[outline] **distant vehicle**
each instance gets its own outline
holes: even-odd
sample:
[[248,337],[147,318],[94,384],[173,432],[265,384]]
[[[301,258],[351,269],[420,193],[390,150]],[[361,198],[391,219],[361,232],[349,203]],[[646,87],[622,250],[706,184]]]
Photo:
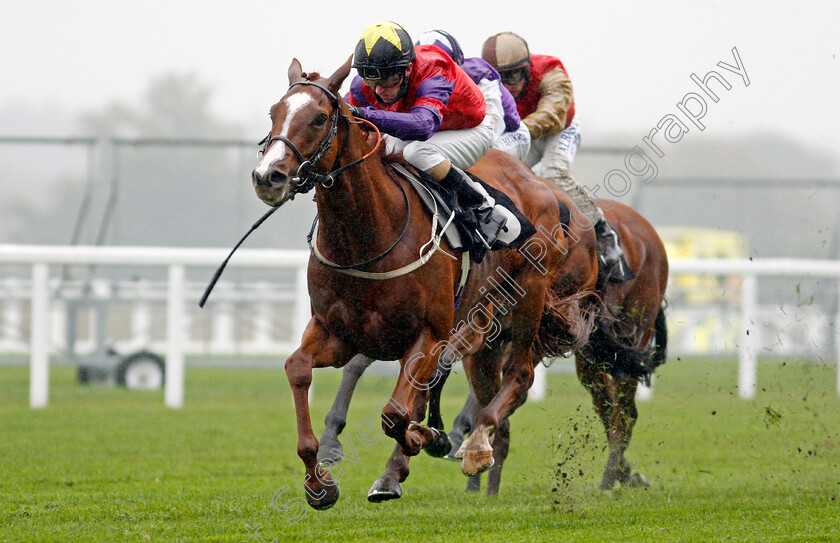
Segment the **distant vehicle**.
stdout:
[[[79,299],[67,301],[67,356],[69,361],[77,366],[77,381],[82,384],[102,383],[126,387],[133,390],[160,390],[165,384],[165,363],[164,358],[148,350],[140,350],[122,355],[105,343],[106,333],[107,301],[101,300]],[[90,308],[94,311],[96,326],[94,331],[95,347],[93,352],[83,356],[76,353],[77,316],[81,308]]]
[[[690,258],[717,258],[740,259],[746,258],[748,253],[748,238],[739,232],[689,227],[661,227],[657,229],[665,247],[669,259]],[[737,302],[740,298],[740,276],[719,277],[712,275],[690,274],[681,274],[673,279],[669,291],[669,299],[681,301],[689,305],[705,305],[717,302]]]

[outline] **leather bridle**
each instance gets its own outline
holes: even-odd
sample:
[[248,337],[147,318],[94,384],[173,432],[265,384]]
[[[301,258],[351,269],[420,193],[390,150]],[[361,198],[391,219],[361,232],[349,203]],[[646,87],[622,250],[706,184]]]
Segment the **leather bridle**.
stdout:
[[[286,136],[269,134],[258,144],[263,145],[259,156],[264,155],[270,145],[277,140],[288,145],[301,165],[291,180],[294,186],[292,190],[292,200],[295,194],[303,194],[311,190],[317,182],[326,188],[332,187],[336,176],[345,171],[359,164],[375,153],[381,143],[381,135],[377,127],[365,119],[358,119],[371,126],[377,133],[377,143],[371,151],[357,160],[323,174],[314,170],[314,165],[319,162],[330,147],[338,132],[338,119],[340,114],[350,124],[350,119],[341,114],[337,96],[330,90],[319,83],[305,80],[291,84],[289,91],[298,85],[314,86],[326,93],[334,107],[328,131],[315,151],[307,160],[298,149]],[[401,183],[396,182],[403,193],[407,214],[405,225],[400,235],[387,250],[377,256],[359,263],[348,265],[340,265],[327,260],[312,242],[318,219],[317,214],[307,237],[307,242],[313,257],[321,264],[336,271],[343,272],[357,270],[380,260],[390,253],[405,236],[411,221],[411,209],[407,192]]]
[[295,86],[304,85],[317,87],[327,94],[334,108],[331,116],[328,130],[315,152],[307,160],[298,149],[286,136],[269,134],[258,144],[263,146],[259,153],[260,158],[264,155],[270,145],[276,141],[281,141],[291,149],[300,164],[299,168],[291,180],[294,186],[292,194],[303,194],[310,191],[316,183],[320,183],[326,188],[330,188],[334,183],[335,177],[344,171],[360,163],[373,154],[379,146],[379,137],[375,148],[371,152],[359,159],[344,166],[332,170],[324,175],[313,168],[323,157],[330,147],[338,131],[338,120],[340,115],[350,122],[346,116],[340,114],[340,110],[338,97],[326,87],[316,82],[303,80],[292,84],[289,88],[290,92]]

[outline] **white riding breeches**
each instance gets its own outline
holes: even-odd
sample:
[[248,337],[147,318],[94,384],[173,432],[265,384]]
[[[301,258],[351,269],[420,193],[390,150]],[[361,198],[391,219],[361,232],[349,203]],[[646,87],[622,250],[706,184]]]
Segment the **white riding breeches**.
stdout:
[[519,129],[515,131],[505,132],[494,141],[492,146],[493,148],[507,153],[525,162],[531,147],[531,138],[529,129],[524,123],[520,123]]
[[476,127],[467,129],[440,131],[424,141],[405,141],[389,135],[382,135],[387,155],[401,150],[406,161],[421,170],[428,171],[448,158],[454,166],[464,170],[472,166],[487,152],[497,135],[504,131],[504,120],[500,89],[497,81],[483,80],[477,85],[485,96],[486,114],[482,122]]
[[531,147],[526,162],[537,175],[549,179],[555,179],[568,174],[580,142],[580,117],[576,114],[571,124],[560,132],[540,139],[531,141]]

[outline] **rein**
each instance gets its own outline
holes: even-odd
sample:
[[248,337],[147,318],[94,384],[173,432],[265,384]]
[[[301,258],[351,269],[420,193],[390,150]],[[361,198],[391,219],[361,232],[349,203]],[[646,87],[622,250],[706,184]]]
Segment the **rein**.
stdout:
[[377,151],[381,142],[381,135],[378,129],[371,122],[364,119],[360,119],[375,129],[377,136],[377,143],[369,153],[354,161],[324,174],[317,172],[313,168],[323,157],[331,145],[338,132],[338,120],[340,113],[338,97],[326,87],[318,83],[304,80],[292,84],[286,94],[296,86],[301,85],[314,86],[326,93],[334,107],[330,122],[330,126],[319,146],[307,160],[295,145],[286,136],[269,134],[262,140],[258,144],[263,146],[259,153],[260,158],[264,155],[270,145],[276,141],[281,141],[291,149],[300,164],[296,174],[292,177],[291,181],[295,186],[292,192],[292,200],[295,194],[304,194],[310,191],[319,182],[326,188],[332,187],[336,176],[349,169],[361,163]]
[[[294,199],[294,195],[308,193],[318,182],[325,188],[330,188],[334,185],[335,177],[347,170],[363,162],[377,151],[381,143],[382,137],[378,128],[367,119],[357,119],[371,126],[377,133],[377,142],[373,149],[359,159],[323,174],[314,170],[314,165],[320,161],[329,149],[338,132],[338,119],[340,115],[352,124],[349,118],[340,113],[339,99],[332,91],[319,83],[305,80],[291,84],[287,93],[297,85],[315,86],[326,93],[334,107],[328,130],[315,152],[306,160],[298,148],[285,136],[269,134],[257,144],[262,146],[259,152],[260,158],[264,155],[270,145],[276,141],[281,141],[291,149],[300,164],[299,168],[291,181],[294,185],[290,199]],[[395,242],[383,253],[364,262],[344,266],[332,262],[323,255],[312,240],[318,221],[317,214],[307,239],[311,254],[317,262],[339,273],[363,278],[379,280],[388,279],[406,274],[424,265],[436,251],[440,250],[440,236],[436,236],[436,220],[433,219],[431,249],[425,254],[421,253],[428,244],[421,248],[420,259],[408,265],[388,272],[367,272],[356,269],[379,261],[393,250],[406,233],[410,224],[411,216],[410,202],[406,190],[398,180],[394,179],[395,183],[400,187],[403,193],[407,211],[407,220],[402,232]],[[251,233],[280,207],[272,208],[256,221],[230,252],[214,274],[198,305],[203,308],[209,296],[234,253]]]

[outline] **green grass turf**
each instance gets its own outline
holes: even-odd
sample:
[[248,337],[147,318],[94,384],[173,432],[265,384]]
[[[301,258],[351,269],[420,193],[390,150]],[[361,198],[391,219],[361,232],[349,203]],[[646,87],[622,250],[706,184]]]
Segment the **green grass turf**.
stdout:
[[[572,374],[550,374],[548,400],[524,405],[512,418],[512,445],[498,498],[463,493],[465,482],[457,464],[422,455],[415,459],[401,500],[379,504],[368,504],[366,491],[382,469],[393,445],[389,438],[367,446],[354,437],[358,461],[342,461],[341,499],[333,509],[321,512],[308,509],[294,525],[288,522],[297,511],[292,498],[304,496],[294,479],[304,471],[296,453],[295,419],[288,385],[282,370],[187,369],[185,406],[176,412],[163,407],[163,392],[146,393],[75,384],[72,367],[52,368],[49,408],[40,411],[28,409],[28,367],[0,367],[0,541],[169,541],[259,541],[244,528],[260,524],[259,536],[265,541],[708,541],[840,541],[840,408],[834,367],[795,362],[762,362],[759,367],[759,390],[754,401],[742,401],[737,394],[737,366],[733,361],[671,360],[657,373],[654,400],[639,404],[640,417],[627,458],[652,481],[652,488],[598,491],[606,443],[587,396]],[[392,391],[393,378],[368,374],[361,380],[344,435],[349,434]],[[315,373],[313,420],[319,436],[340,375],[332,369]],[[456,374],[446,389],[443,407],[447,424],[456,414],[467,391],[463,374]],[[272,508],[272,495],[288,484],[276,504],[293,506],[286,510]]]

